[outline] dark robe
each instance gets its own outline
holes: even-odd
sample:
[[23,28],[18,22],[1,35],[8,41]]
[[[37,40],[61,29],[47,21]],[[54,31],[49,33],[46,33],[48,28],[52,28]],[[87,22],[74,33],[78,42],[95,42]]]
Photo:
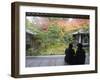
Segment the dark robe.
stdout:
[[74,49],[70,48],[69,48],[65,50],[65,62],[68,64],[73,65],[74,63],[74,56],[75,52]]
[[76,64],[85,64],[85,50],[83,49],[77,49],[76,54]]

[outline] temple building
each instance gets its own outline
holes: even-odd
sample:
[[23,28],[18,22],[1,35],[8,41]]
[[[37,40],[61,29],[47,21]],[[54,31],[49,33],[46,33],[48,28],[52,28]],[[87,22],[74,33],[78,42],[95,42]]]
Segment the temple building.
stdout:
[[82,43],[83,47],[89,47],[89,31],[85,32],[83,30],[79,30],[79,31],[72,33],[74,41],[74,46],[78,45],[76,44],[78,43]]
[[29,30],[26,30],[26,51],[28,51],[30,49],[35,50],[33,49],[37,49],[39,45],[39,42],[37,40],[35,31],[34,33]]

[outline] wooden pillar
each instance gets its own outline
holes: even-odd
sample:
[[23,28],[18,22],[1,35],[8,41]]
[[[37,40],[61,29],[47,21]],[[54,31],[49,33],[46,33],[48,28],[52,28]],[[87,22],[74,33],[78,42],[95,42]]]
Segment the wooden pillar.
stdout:
[[81,34],[79,34],[79,43],[81,43]]

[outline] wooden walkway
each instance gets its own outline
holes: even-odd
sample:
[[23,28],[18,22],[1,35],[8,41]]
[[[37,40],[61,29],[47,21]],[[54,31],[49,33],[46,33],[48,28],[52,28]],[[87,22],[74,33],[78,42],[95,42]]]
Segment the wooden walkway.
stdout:
[[[65,65],[64,59],[64,55],[54,55],[50,56],[27,56],[26,59],[26,67],[34,67],[47,66],[60,66],[67,65],[66,63]],[[89,57],[87,54],[86,57],[85,64],[89,64]]]

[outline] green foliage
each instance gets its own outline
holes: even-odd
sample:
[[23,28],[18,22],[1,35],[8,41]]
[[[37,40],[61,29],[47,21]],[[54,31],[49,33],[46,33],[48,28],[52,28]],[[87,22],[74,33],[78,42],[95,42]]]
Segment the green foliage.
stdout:
[[38,27],[33,24],[35,23],[30,22],[27,18],[26,21],[26,29],[27,29],[33,32],[37,32],[36,33],[40,31],[40,29]]
[[27,56],[34,56],[32,55],[36,56],[41,55],[39,49],[32,50],[34,49],[30,48],[27,50]]
[[68,44],[73,42],[73,37],[71,33],[65,33],[64,36],[64,42],[67,46]]
[[83,27],[84,32],[85,32],[89,31],[89,27],[87,26],[85,27]]
[[[26,19],[26,29],[28,29],[32,31],[34,33],[35,31],[36,35],[37,36],[34,36],[35,41],[36,39],[36,43],[39,43],[35,46],[39,46],[35,49],[30,48],[27,52],[29,53],[27,54],[31,56],[44,55],[53,55],[64,54],[64,52],[69,43],[73,42],[73,38],[72,33],[73,32],[75,31],[68,32],[70,33],[64,31],[61,27],[56,24],[53,24],[48,26],[48,30],[46,31],[44,31],[37,26]],[[82,28],[86,31],[87,31],[90,29],[87,27]],[[53,18],[49,19],[52,20],[52,19]]]

